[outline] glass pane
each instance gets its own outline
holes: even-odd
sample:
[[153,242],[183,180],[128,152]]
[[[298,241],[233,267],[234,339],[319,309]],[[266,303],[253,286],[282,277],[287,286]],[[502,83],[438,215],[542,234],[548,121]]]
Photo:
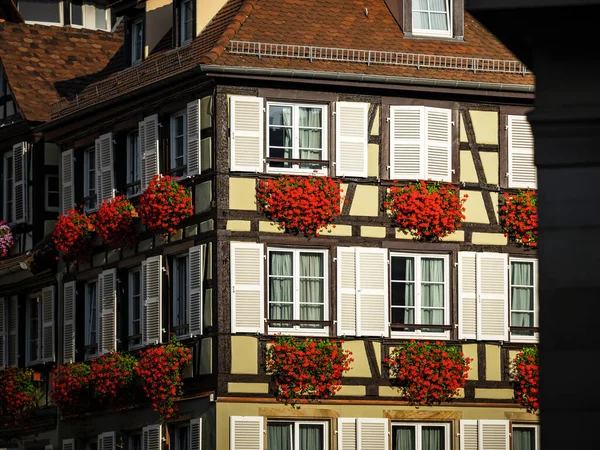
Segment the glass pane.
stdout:
[[422,277],[422,281],[439,282],[444,282],[444,267],[442,259],[438,259],[422,258],[421,263]]
[[391,279],[394,281],[414,281],[414,259],[406,257],[392,257],[392,262]]
[[533,286],[533,264],[528,262],[511,262],[511,285],[528,286]]
[[414,9],[422,11],[426,11],[429,9],[428,0],[413,0]]
[[413,29],[429,29],[429,16],[427,12],[419,12],[413,11]]
[[48,189],[49,191],[58,192],[59,190],[59,181],[58,176],[48,176],[47,181],[48,179]]
[[83,25],[83,10],[82,8],[83,4],[82,0],[71,0],[71,23],[74,25]]
[[299,127],[322,127],[322,108],[299,107]]
[[306,129],[300,129],[299,134],[299,145],[301,149],[305,148],[320,149],[322,148],[322,130]]
[[[393,307],[391,310],[392,319],[392,323],[399,324],[415,324],[415,318],[414,309],[406,308],[399,308]],[[401,331],[413,331],[413,328],[408,328]]]
[[393,282],[391,286],[392,294],[392,306],[415,306],[414,291],[414,283],[407,283]]
[[269,125],[279,125],[292,126],[292,107],[288,106],[269,106]]
[[415,433],[415,427],[403,426],[394,426],[392,433],[392,450],[416,450]]
[[429,7],[430,11],[439,12],[445,12],[447,11],[446,4],[446,0],[429,0]]
[[58,207],[59,205],[59,193],[48,193],[48,207]]
[[[422,311],[422,320],[421,320],[423,324],[440,325],[444,325],[444,311],[437,309],[426,309]],[[430,329],[426,330],[431,332],[435,330]],[[438,330],[441,331],[443,330]]]
[[292,136],[293,136],[291,128],[271,127],[269,129],[269,145],[277,147],[292,147]]
[[300,450],[323,450],[324,430],[322,425],[314,424],[299,424],[299,432]]
[[516,310],[522,310],[533,311],[534,309],[533,288],[529,288],[523,287],[517,288],[513,287],[511,290],[511,309]]
[[445,430],[443,427],[423,426],[422,429],[422,450],[444,450],[445,434]]
[[107,28],[106,10],[100,6],[101,5],[96,4],[95,9],[96,15],[95,13],[96,19],[96,28],[104,30],[108,29]]
[[286,423],[278,423],[268,423],[267,428],[267,450],[292,450],[292,424]]
[[293,276],[293,261],[292,256],[294,255],[290,252],[271,251],[273,252],[269,252],[269,275],[274,275]]
[[521,428],[513,427],[513,450],[535,450],[535,428]]
[[448,31],[447,13],[430,13],[430,29],[440,31]]
[[18,0],[18,9],[25,20],[31,21],[55,23],[60,23],[60,2],[57,0]]
[[421,290],[422,288],[422,305],[425,307],[444,307],[444,285],[440,284],[423,284]]

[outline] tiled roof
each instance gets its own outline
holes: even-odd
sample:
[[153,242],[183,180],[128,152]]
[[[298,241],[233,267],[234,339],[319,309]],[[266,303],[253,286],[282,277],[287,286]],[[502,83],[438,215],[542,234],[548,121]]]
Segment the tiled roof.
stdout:
[[122,47],[123,43],[123,34],[113,34],[106,32],[83,29],[2,22],[0,26],[0,58],[17,104],[28,121],[42,122],[50,119],[51,104],[61,99],[70,97],[82,91],[86,86],[115,72],[123,69]]

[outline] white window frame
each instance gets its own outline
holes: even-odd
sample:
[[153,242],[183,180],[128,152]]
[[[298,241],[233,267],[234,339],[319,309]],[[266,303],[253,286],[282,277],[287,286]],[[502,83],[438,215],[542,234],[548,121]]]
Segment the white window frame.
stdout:
[[[97,182],[97,174],[99,169],[96,165],[96,152],[95,148],[89,148],[84,150],[84,184],[83,188],[84,194],[84,198],[86,198],[93,194],[90,193],[90,157],[94,162],[94,175],[93,177],[94,191],[93,195],[95,195],[94,206],[92,207],[89,206],[89,200],[85,201],[84,210],[86,212],[92,212],[98,210],[98,198],[99,196]],[[94,154],[93,158],[89,155]]]
[[69,4],[69,25],[74,28],[84,28],[86,27],[85,12],[85,2],[82,1],[82,24],[74,24],[73,21],[73,6],[71,2]]
[[[447,31],[440,30],[424,29],[415,28],[413,19],[416,8],[416,2],[413,1],[412,5],[413,11],[411,11],[411,22],[413,26],[412,31],[413,35],[418,36],[444,37],[451,38],[453,34],[452,9],[452,0],[445,0],[447,10],[446,11],[448,27]],[[431,10],[429,8],[426,12],[431,15]],[[424,10],[418,10],[421,12],[425,12]]]
[[[144,18],[139,18],[132,21],[131,26],[131,65],[134,66],[140,63],[144,60],[144,24]],[[135,38],[137,34],[135,30],[137,26],[141,26],[141,45],[140,56],[136,60],[135,55],[136,47],[137,47]]]
[[[127,184],[135,182],[139,182],[140,184],[137,188],[137,192],[130,193],[130,188],[127,189],[127,197],[132,198],[136,197],[142,193],[142,188],[141,184],[142,176],[142,163],[141,165],[142,158],[140,137],[138,130],[134,130],[127,134],[127,179]],[[133,157],[133,153],[137,154],[137,167],[139,174],[139,178],[135,180],[132,172],[135,171]]]
[[[42,296],[41,291],[37,293],[27,297],[26,314],[27,325],[26,328],[26,356],[27,366],[43,363],[43,354],[42,356],[43,348],[42,342],[43,328],[42,305]],[[31,306],[34,299],[37,303],[37,320],[38,322],[37,326],[38,330],[37,349],[38,356],[35,360],[31,358],[31,332],[32,328],[31,323]]]
[[35,21],[27,20],[24,21],[25,24],[35,24],[51,26],[56,26],[58,25],[63,26],[64,24],[64,7],[63,2],[64,1],[60,0],[58,1],[59,9],[60,20],[61,21],[57,22]]
[[143,347],[143,307],[144,309],[141,266],[137,266],[129,270],[128,275],[128,306],[129,310],[128,319],[128,338],[134,335],[133,316],[133,312],[135,305],[135,300],[132,289],[134,273],[139,276],[139,290],[137,302],[139,303],[139,310],[140,314],[139,321],[139,344],[132,344],[131,339],[128,339],[128,346],[129,350]]
[[[391,423],[391,427],[390,429],[393,436],[394,431],[394,427],[398,426],[411,427],[415,427],[415,450],[422,450],[422,431],[421,433],[423,427],[434,427],[444,428],[445,431],[444,436],[444,450],[451,450],[451,430],[450,423],[430,422],[395,422],[395,421]],[[392,446],[390,450],[396,450]]]
[[[299,109],[303,107],[310,108],[320,108],[322,112],[322,160],[326,161],[330,161],[329,152],[328,130],[329,126],[328,105],[324,104],[298,103],[280,102],[267,102],[266,115],[266,137],[265,158],[270,158],[270,130],[271,126],[269,121],[270,115],[270,108],[273,106],[288,107],[292,107],[292,159],[300,159],[299,138]],[[283,167],[271,167],[267,162],[267,172],[271,173],[296,174],[327,175],[329,169],[325,166],[320,169],[300,168],[298,164],[294,163],[292,167],[287,168]]]
[[267,419],[266,428],[271,424],[275,423],[286,424],[293,424],[292,443],[292,450],[300,450],[300,435],[299,430],[301,425],[321,425],[323,428],[323,450],[329,450],[329,443],[330,439],[329,434],[329,421],[299,420],[291,420],[281,419],[271,420]]
[[[171,326],[187,325],[187,332],[180,334],[176,334],[177,339],[183,339],[190,336],[190,321],[189,300],[190,290],[188,274],[189,272],[189,255],[187,252],[182,254],[173,255],[172,260],[173,273],[172,274],[172,313]],[[185,287],[184,292],[185,296],[183,300],[183,304],[186,309],[186,323],[175,325],[175,320],[178,309],[176,309],[176,299],[179,294],[179,286],[177,282],[180,276],[181,274],[187,285]],[[184,273],[180,274],[180,270],[178,264],[178,260],[186,259],[186,265]]]
[[[514,428],[530,428],[534,429],[535,437],[535,445],[534,450],[540,450],[540,426],[537,424],[511,423],[511,437],[515,436],[514,435]],[[511,439],[511,450],[515,450],[514,447],[514,441],[515,440]]]
[[[392,282],[392,258],[399,257],[413,258],[414,262],[414,284],[415,306],[415,324],[422,324],[420,320],[421,316],[421,283],[421,258],[427,258],[442,259],[444,263],[444,326],[450,325],[450,308],[451,304],[450,291],[450,283],[449,254],[408,253],[391,251],[389,257],[389,295],[390,327],[392,323]],[[401,338],[405,337],[425,339],[450,339],[450,329],[441,333],[437,332],[424,332],[420,329],[416,329],[412,332],[402,331],[391,331],[391,338]],[[437,325],[430,325],[425,327],[433,328]]]
[[84,313],[85,311],[84,322],[84,344],[86,347],[92,344],[90,336],[91,331],[89,322],[88,321],[91,311],[89,289],[89,285],[93,283],[95,287],[96,313],[96,349],[94,353],[87,350],[85,352],[85,360],[89,360],[94,359],[99,356],[101,343],[99,339],[100,321],[99,317],[100,315],[98,292],[98,281],[95,279],[91,279],[86,282],[84,286],[84,302],[85,306]]
[[[58,173],[56,174],[45,174],[45,211],[58,212],[60,207],[60,177]],[[56,206],[49,206],[49,194],[54,193],[58,196],[59,204]],[[58,185],[58,190],[54,191],[50,191],[49,180],[52,177],[56,177]]]
[[[279,252],[287,252],[293,254],[293,300],[292,304],[293,312],[293,320],[300,320],[300,279],[299,262],[301,253],[318,253],[323,255],[324,281],[323,292],[323,300],[324,310],[323,321],[329,321],[329,253],[328,249],[272,247],[267,247],[266,274],[266,307],[265,316],[267,321],[270,320],[269,314],[270,294],[270,253],[274,251]],[[301,328],[298,324],[288,328],[275,327],[268,325],[268,334],[278,333],[298,335],[329,335],[329,326],[325,325],[322,329],[316,328]]]
[[[12,152],[6,152],[3,156],[3,177],[2,181],[3,185],[2,194],[2,207],[3,221],[6,223],[11,223],[13,220],[14,205],[12,197],[12,193],[9,195],[8,187],[11,182],[14,190],[14,181],[12,171],[13,170],[9,170],[8,161],[10,159],[14,165],[14,161]],[[12,210],[10,216],[7,211],[9,203],[12,207]]]
[[184,30],[185,18],[186,20],[185,13],[185,9],[184,4],[188,3],[192,6],[192,0],[181,0],[180,4],[179,23],[180,32],[179,35],[179,45],[181,46],[185,45],[189,43],[193,40],[193,24],[194,20],[193,13],[193,7],[190,8],[191,17],[190,20],[192,29],[191,30],[191,35],[189,39],[185,39]]
[[534,332],[533,336],[514,335],[510,327],[512,324],[512,286],[512,262],[533,263],[533,274],[534,278],[533,293],[534,310],[533,311],[534,316],[533,323],[533,327],[539,327],[539,285],[538,260],[533,258],[529,258],[509,257],[508,274],[508,291],[509,299],[508,303],[509,313],[509,322],[510,338],[511,342],[530,342],[535,343],[539,342],[539,332]]
[[[182,176],[186,176],[187,172],[187,140],[188,139],[187,132],[187,110],[182,110],[170,116],[170,140],[169,171],[181,166],[176,165],[175,160],[175,144],[177,136],[182,138],[183,162],[182,166],[186,166],[183,172]],[[182,135],[176,136],[174,131],[175,127],[174,128],[175,120],[181,118],[183,123],[183,128]]]
[[[172,432],[172,436],[173,445],[172,450],[191,450],[190,448],[191,444],[190,439],[191,439],[190,426],[189,422],[179,423],[173,424]],[[187,444],[188,442],[187,448],[181,448],[181,443],[179,437],[178,431],[183,428],[187,429]]]

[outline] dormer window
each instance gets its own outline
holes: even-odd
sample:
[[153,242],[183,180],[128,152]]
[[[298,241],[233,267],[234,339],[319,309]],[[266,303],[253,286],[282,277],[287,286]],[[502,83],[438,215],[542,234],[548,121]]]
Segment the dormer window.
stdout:
[[414,35],[447,36],[451,37],[452,33],[450,7],[450,0],[414,0],[412,14],[412,29]]
[[131,25],[131,65],[135,65],[141,62],[143,58],[143,53],[144,25],[143,18],[140,18],[133,21]]
[[48,25],[63,25],[63,14],[62,1],[56,0],[18,0],[18,9],[26,23],[32,23]]
[[180,17],[180,46],[191,42],[193,35],[193,15],[192,0],[181,0]]

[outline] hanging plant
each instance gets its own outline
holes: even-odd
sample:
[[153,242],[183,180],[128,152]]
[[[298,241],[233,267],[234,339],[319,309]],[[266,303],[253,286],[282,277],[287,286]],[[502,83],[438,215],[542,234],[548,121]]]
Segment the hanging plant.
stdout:
[[14,237],[11,228],[6,224],[0,220],[0,258],[8,255],[8,251],[14,244]]
[[166,345],[149,348],[141,352],[139,361],[134,370],[141,381],[146,397],[151,401],[153,409],[167,419],[173,417],[177,410],[175,400],[183,394],[181,373],[184,368],[192,359],[192,354],[189,348],[185,347],[173,336],[170,342]]
[[90,366],[82,362],[83,363],[70,363],[59,366],[53,370],[51,381],[51,386],[52,390],[51,395],[52,399],[64,415],[69,415],[82,412],[89,403]]
[[391,186],[383,204],[384,209],[388,210],[396,226],[405,230],[416,239],[430,241],[436,241],[448,235],[461,227],[461,223],[465,218],[463,205],[469,195],[460,196],[459,189],[451,184],[433,183],[427,184],[424,180],[404,186]]
[[103,203],[96,213],[95,228],[102,241],[106,243],[113,249],[121,248],[127,245],[131,245],[135,242],[134,223],[134,219],[138,217],[138,214],[131,202],[123,194]]
[[134,356],[115,352],[102,355],[101,357],[91,362],[90,369],[90,381],[92,388],[93,396],[98,399],[101,404],[110,404],[118,400],[125,389],[131,387],[134,377],[134,372],[137,362]]
[[349,350],[342,350],[338,342],[326,339],[320,340],[307,339],[299,340],[289,336],[277,335],[267,350],[266,359],[266,370],[271,376],[275,384],[276,390],[275,395],[277,399],[285,404],[297,408],[299,403],[306,403],[310,400],[321,399],[326,399],[333,396],[341,389],[342,375],[350,369],[350,363],[354,361]]
[[22,424],[24,420],[31,416],[38,407],[37,399],[38,393],[33,381],[33,371],[30,369],[21,369],[14,367],[10,367],[0,371],[0,425],[7,426]]
[[341,214],[340,203],[341,190],[339,181],[326,177],[300,176],[283,175],[275,179],[261,180],[257,192],[257,203],[262,212],[282,229],[295,235],[302,234],[307,237],[319,236],[320,230],[333,222],[335,218]]
[[397,388],[401,394],[410,405],[427,406],[438,405],[444,402],[448,402],[459,393],[459,388],[464,387],[470,367],[471,358],[465,358],[463,353],[457,347],[448,347],[442,342],[431,343],[427,341],[417,341],[413,340],[395,348],[385,360],[389,367],[390,384]]
[[528,412],[535,413],[539,408],[539,373],[538,350],[536,347],[523,348],[512,361],[510,369],[511,377],[514,383],[514,392],[515,398]]
[[192,216],[193,214],[192,198],[190,190],[179,184],[174,177],[168,176],[156,175],[150,182],[147,188],[140,197],[139,214],[143,222],[151,232],[158,234],[172,233],[179,226],[182,221]]
[[63,259],[67,262],[81,261],[89,259],[91,252],[91,242],[95,228],[91,217],[84,213],[72,208],[64,215],[59,216],[52,235],[53,242],[57,250],[63,254]]
[[528,190],[526,191],[520,191],[516,194],[504,193],[500,207],[499,213],[502,227],[506,236],[519,246],[533,248],[537,247],[538,224],[537,207],[537,196],[536,191]]

